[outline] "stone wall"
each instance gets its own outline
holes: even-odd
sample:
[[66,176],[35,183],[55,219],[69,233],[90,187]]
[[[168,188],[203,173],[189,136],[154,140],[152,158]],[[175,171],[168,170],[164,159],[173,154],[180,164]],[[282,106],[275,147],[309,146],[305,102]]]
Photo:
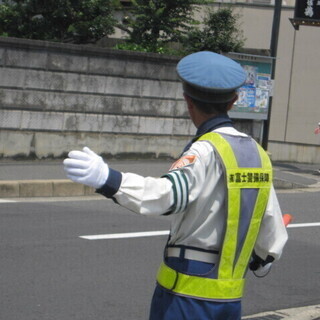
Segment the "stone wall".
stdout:
[[[0,38],[0,157],[14,157],[57,158],[65,155],[69,150],[87,145],[98,153],[114,157],[120,156],[177,157],[186,143],[196,131],[189,119],[182,96],[181,85],[176,75],[175,68],[178,58],[150,54],[129,52],[88,46],[80,46],[10,38]],[[236,125],[243,130],[259,138],[261,124],[248,120],[237,120]]]

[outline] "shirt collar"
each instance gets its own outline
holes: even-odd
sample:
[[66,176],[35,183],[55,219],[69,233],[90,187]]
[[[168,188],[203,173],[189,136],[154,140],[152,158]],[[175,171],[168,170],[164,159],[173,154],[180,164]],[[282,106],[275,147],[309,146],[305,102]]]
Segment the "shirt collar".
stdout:
[[227,114],[222,114],[213,117],[207,120],[199,126],[196,133],[196,137],[198,137],[204,134],[212,131],[221,127],[233,127],[232,121]]
[[201,136],[216,129],[223,127],[233,127],[233,123],[232,121],[227,114],[222,114],[213,117],[207,120],[198,127],[195,137],[187,144],[183,151],[183,152],[187,151],[196,140]]

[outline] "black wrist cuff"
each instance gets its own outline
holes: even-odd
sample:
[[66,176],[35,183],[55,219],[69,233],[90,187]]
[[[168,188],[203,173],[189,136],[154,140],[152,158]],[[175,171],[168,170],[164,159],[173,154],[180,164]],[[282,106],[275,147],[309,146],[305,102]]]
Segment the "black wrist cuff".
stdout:
[[96,192],[103,195],[108,198],[112,198],[115,193],[117,193],[120,187],[122,179],[122,173],[116,170],[109,168],[109,175],[107,180],[105,184],[100,188],[96,190]]

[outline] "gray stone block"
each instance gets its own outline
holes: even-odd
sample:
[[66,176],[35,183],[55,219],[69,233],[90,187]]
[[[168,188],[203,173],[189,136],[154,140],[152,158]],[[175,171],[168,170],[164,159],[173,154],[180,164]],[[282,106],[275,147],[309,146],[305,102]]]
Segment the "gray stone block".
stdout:
[[13,88],[24,88],[25,86],[25,77],[26,73],[24,69],[12,69],[4,67],[2,69],[1,67],[0,87],[8,88],[12,87]]
[[63,125],[64,116],[62,113],[52,112],[48,112],[26,111],[22,111],[21,125],[21,129],[30,130],[58,131],[62,131]]
[[39,70],[26,70],[21,72],[24,73],[25,71],[25,80],[24,87],[28,89],[35,89],[51,91],[60,91],[65,90],[67,83],[67,78],[65,74]]
[[109,58],[95,57],[89,57],[88,68],[88,73],[99,74],[109,75],[114,76],[123,76],[126,74],[126,70],[130,64],[125,60],[121,60],[113,58],[107,57]]
[[28,109],[33,110],[37,109],[42,111],[79,112],[117,114],[155,116],[178,117],[187,116],[187,110],[184,100],[168,99],[160,97],[136,97],[114,96],[91,94],[56,92],[47,92],[34,90],[12,89],[0,89],[0,103],[7,108],[14,109]]
[[110,95],[110,94],[124,96],[138,96],[138,97],[142,96],[141,92],[143,83],[141,79],[119,78],[121,77],[107,77],[105,83],[105,88],[104,93]]
[[96,194],[95,190],[97,189],[88,186],[84,186],[84,195],[94,195]]
[[101,132],[102,128],[102,124],[103,122],[104,116],[100,114],[78,114],[74,117],[76,118],[76,126],[77,131],[82,132]]
[[53,194],[53,185],[51,181],[49,180],[22,180],[20,181],[19,182],[19,196],[22,197],[51,197]]
[[174,120],[173,118],[173,130],[172,134],[175,135],[179,135],[186,136],[184,135],[190,136],[194,136],[196,132],[196,129],[192,122],[188,119],[187,118],[183,119],[179,119],[175,118]]
[[22,111],[18,110],[0,110],[0,128],[3,129],[20,129],[21,122],[22,116]]
[[139,126],[138,133],[142,134],[163,135],[172,135],[173,129],[173,120],[168,118],[156,118],[144,117],[140,117],[139,120]]
[[8,48],[7,50],[6,48],[6,66],[12,66],[16,68],[19,67],[23,68],[27,68],[46,69],[47,63],[47,58],[48,56],[47,51],[41,50],[29,50],[12,48]]
[[4,181],[0,181],[0,198],[17,197],[19,197],[19,183],[16,181],[6,181],[2,180]]
[[105,115],[103,119],[102,130],[100,131],[104,132],[119,133],[135,133],[135,135],[138,131],[139,125],[139,117],[127,116],[119,116]]
[[163,153],[173,158],[179,156],[183,148],[192,136],[151,135],[135,134],[106,133],[88,133],[70,132],[66,133],[50,132],[36,132],[34,140],[34,150],[35,154],[39,159],[51,157],[57,158],[67,154],[71,150],[79,150],[86,146],[88,146],[97,153],[112,156],[134,154],[143,156],[145,154],[154,154],[156,158]]
[[145,61],[128,61],[125,67],[125,75],[129,77],[137,77],[149,79],[164,80],[174,80],[174,81],[178,80],[176,72],[174,67],[174,63],[171,64],[158,62],[160,63],[153,62],[153,63]]
[[52,195],[56,197],[77,196],[81,196],[85,194],[85,187],[83,184],[75,183],[70,180],[52,180],[53,188],[53,193]]
[[33,133],[31,132],[16,131],[10,130],[6,130],[0,129],[0,155],[4,157],[18,157],[16,156],[24,157],[28,157],[33,149],[32,150]]
[[166,98],[177,99],[177,94],[180,99],[184,96],[181,90],[181,85],[178,83],[167,81],[162,81],[150,80],[146,79],[142,81],[141,92],[141,96],[155,97]]
[[79,145],[82,138],[82,134],[76,134],[78,133],[70,134],[64,134],[60,132],[36,132],[34,135],[34,152],[37,158],[41,159],[51,157],[56,158],[60,157],[65,154],[71,150],[76,146]]
[[87,72],[88,68],[88,65],[89,57],[85,55],[75,54],[77,53],[71,54],[73,53],[67,54],[66,52],[62,53],[54,52],[50,52],[48,56],[47,63],[47,68],[50,70],[54,70],[66,72]]
[[5,64],[6,58],[5,60],[6,55],[5,57],[5,52],[6,52],[4,48],[0,48],[0,66],[4,66]]

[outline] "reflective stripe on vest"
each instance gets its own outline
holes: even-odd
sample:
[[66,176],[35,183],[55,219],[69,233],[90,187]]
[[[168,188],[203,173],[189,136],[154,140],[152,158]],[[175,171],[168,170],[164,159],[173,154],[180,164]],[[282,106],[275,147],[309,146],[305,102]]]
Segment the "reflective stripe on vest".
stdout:
[[[254,143],[257,156],[262,167],[239,167],[237,159],[233,148],[226,137],[216,133],[207,133],[198,139],[210,142],[216,151],[220,158],[224,168],[227,190],[227,209],[228,213],[223,243],[221,248],[216,279],[200,276],[189,275],[178,272],[168,266],[163,262],[160,267],[157,276],[157,281],[159,285],[177,294],[197,298],[217,300],[228,300],[241,299],[243,292],[247,268],[257,237],[268,200],[272,181],[272,168],[270,160],[267,154],[258,144]],[[238,240],[240,224],[240,218],[242,195],[241,191],[246,189],[257,190],[257,195],[252,209],[252,213],[243,240],[239,245]]]

